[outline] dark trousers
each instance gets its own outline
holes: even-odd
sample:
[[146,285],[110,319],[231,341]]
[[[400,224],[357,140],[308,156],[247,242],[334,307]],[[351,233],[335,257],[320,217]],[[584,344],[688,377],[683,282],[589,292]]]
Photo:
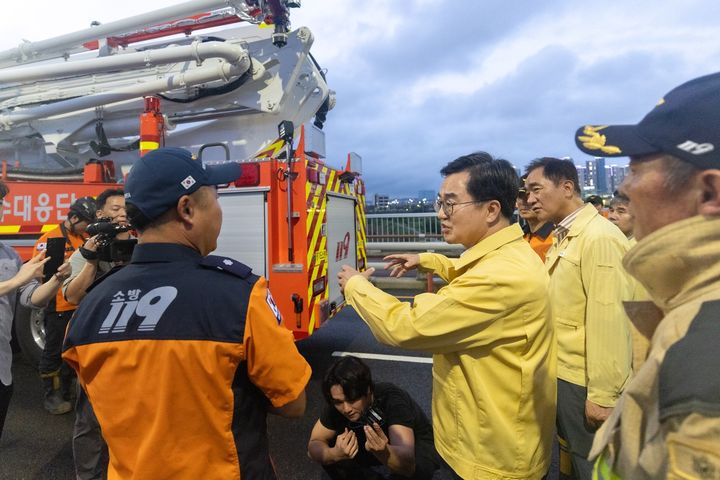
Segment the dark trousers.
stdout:
[[13,391],[13,384],[7,386],[0,382],[0,438],[1,438],[6,417]]
[[449,478],[453,480],[463,480],[450,466],[445,463],[442,468],[442,472],[444,473],[445,477]]
[[563,455],[570,455],[573,474],[569,475],[561,470],[560,479],[592,480],[593,463],[587,460],[594,438],[595,428],[587,424],[585,417],[585,403],[587,396],[587,388],[558,379],[557,390],[557,429],[561,447],[561,467],[563,463],[562,459]]
[[39,364],[39,372],[42,374],[48,374],[58,371],[64,365],[61,356],[63,342],[68,322],[72,315],[73,311],[62,312],[46,311],[44,319],[46,340],[45,338],[45,346]]
[[412,477],[408,477],[392,474],[387,467],[379,465],[377,466],[369,466],[352,459],[322,466],[328,478],[335,480],[432,480],[435,471],[439,469],[442,461],[433,447],[430,451],[425,451],[421,448],[416,451],[415,472]]
[[363,466],[351,460],[347,460],[332,464],[323,466],[326,476],[333,480],[408,480],[408,477],[393,474],[385,467],[373,467]]
[[370,467],[363,466],[351,460],[347,460],[327,465],[323,465],[323,469],[326,475],[326,478],[333,480],[382,480],[386,478],[378,471]]
[[76,416],[73,432],[73,453],[76,475],[78,480],[99,480],[103,478],[107,468],[107,461],[108,457],[107,446],[102,436],[100,426],[89,401],[83,389],[78,386],[76,406],[75,410]]

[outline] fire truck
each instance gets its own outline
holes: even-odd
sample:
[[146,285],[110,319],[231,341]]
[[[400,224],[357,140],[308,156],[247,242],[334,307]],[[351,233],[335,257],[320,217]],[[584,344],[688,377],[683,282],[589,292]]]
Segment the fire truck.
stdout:
[[[24,260],[30,259],[36,238],[65,219],[70,204],[78,197],[97,194],[108,188],[120,188],[135,159],[158,147],[171,146],[188,148],[202,163],[240,162],[242,177],[218,190],[224,220],[216,254],[236,258],[267,278],[286,327],[299,339],[307,337],[345,305],[335,277],[344,263],[365,270],[364,184],[361,178],[361,158],[352,152],[333,167],[325,158],[323,124],[335,101],[322,69],[309,51],[314,39],[308,27],[290,29],[289,9],[301,6],[298,0],[196,0],[106,24],[94,23],[88,29],[37,42],[24,41],[18,47],[0,52],[0,157],[3,179],[11,189],[4,201],[0,240],[16,248]],[[44,341],[42,312],[19,309],[14,318],[14,332],[18,345],[32,362],[38,360]]]

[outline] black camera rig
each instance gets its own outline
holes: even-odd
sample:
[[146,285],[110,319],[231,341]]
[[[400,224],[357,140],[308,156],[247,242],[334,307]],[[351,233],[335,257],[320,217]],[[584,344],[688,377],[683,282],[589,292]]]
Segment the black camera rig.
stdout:
[[137,243],[136,239],[119,240],[115,237],[121,233],[127,232],[131,230],[133,226],[114,223],[110,218],[99,218],[97,222],[89,225],[86,229],[87,233],[91,236],[96,236],[96,241],[97,247],[96,256],[91,255],[88,258],[88,250],[81,248],[81,254],[87,259],[92,259],[96,258],[106,262],[125,263],[130,260],[134,247]]

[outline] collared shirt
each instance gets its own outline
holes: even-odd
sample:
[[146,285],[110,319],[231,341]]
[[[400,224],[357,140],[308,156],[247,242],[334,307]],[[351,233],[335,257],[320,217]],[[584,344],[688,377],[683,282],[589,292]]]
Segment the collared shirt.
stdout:
[[[24,306],[31,307],[30,298],[40,283],[36,280],[32,280],[26,284],[1,296],[0,297],[0,382],[6,386],[12,384],[11,366],[12,362],[11,335],[17,300]],[[14,249],[0,242],[0,281],[6,281],[12,279],[18,272],[22,265],[22,261]]]
[[562,220],[555,228],[554,234],[559,244],[565,237],[569,231],[574,221],[578,215],[585,205],[583,205],[574,211]]

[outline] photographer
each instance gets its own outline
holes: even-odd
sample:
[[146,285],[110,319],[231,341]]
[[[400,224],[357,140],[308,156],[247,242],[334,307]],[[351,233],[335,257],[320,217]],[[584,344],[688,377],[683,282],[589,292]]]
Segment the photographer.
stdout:
[[[77,306],[66,301],[62,292],[59,287],[55,297],[45,310],[44,320],[45,334],[45,344],[39,364],[39,372],[43,383],[44,397],[43,406],[48,413],[56,415],[68,413],[72,408],[71,401],[74,394],[73,381],[74,373],[67,365],[62,362],[61,355],[62,344],[68,322]],[[97,208],[95,201],[92,197],[80,197],[69,207],[67,218],[55,228],[42,235],[35,244],[36,252],[46,251],[51,238],[65,239],[64,258],[66,261],[86,240],[86,227],[94,221]]]
[[[102,478],[106,469],[107,446],[103,439],[97,419],[84,391],[78,387],[78,396],[75,408],[76,416],[73,433],[73,454],[77,479],[81,480],[98,479]],[[72,303],[79,304],[86,295],[86,291],[95,280],[110,271],[117,263],[100,258],[100,247],[111,241],[128,239],[130,234],[126,231],[117,234],[99,233],[93,236],[69,258],[73,274],[65,281],[63,288],[65,299]],[[96,199],[97,206],[96,217],[99,223],[108,223],[120,226],[127,226],[124,191],[120,189],[109,189],[102,192]],[[98,223],[92,225],[97,228]],[[99,221],[104,218],[106,222]]]
[[[63,292],[67,301],[78,305],[85,295],[88,287],[100,276],[107,272],[114,266],[113,262],[109,262],[98,258],[98,249],[100,241],[104,234],[98,234],[91,237],[84,246],[74,253],[70,258],[73,273],[63,286]],[[96,199],[97,206],[96,219],[106,219],[109,223],[126,226],[127,222],[124,194],[122,189],[109,189],[102,192]],[[129,239],[129,233],[124,232],[116,234],[115,239],[124,240]]]
[[315,461],[321,464],[331,479],[367,479],[395,478],[431,479],[440,461],[433,444],[432,426],[420,407],[405,391],[390,383],[373,384],[371,373],[367,365],[359,358],[348,356],[337,361],[326,373],[322,386],[323,394],[328,404],[313,428],[308,446],[308,455]]

